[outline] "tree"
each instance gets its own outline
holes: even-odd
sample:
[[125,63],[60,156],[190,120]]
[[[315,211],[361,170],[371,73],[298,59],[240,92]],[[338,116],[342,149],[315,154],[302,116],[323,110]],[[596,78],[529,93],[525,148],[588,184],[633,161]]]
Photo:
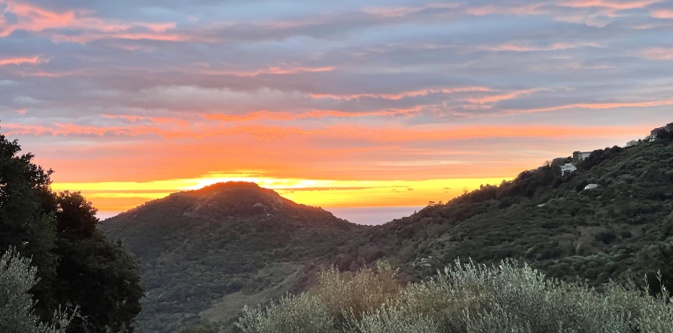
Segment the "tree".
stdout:
[[57,194],[50,189],[52,170],[46,170],[32,163],[33,154],[19,154],[21,149],[16,140],[10,141],[0,134],[0,252],[15,247],[22,255],[32,258],[32,263],[35,267],[36,284],[30,289],[37,302],[30,306],[43,322],[49,321],[62,304],[71,308],[80,307],[80,316],[74,318],[68,328],[67,332],[133,332],[135,316],[140,312],[140,299],[143,295],[139,274],[139,263],[121,244],[109,242],[96,228],[98,220],[95,216],[97,209],[78,192],[64,192]]
[[78,234],[66,232],[60,237],[55,252],[59,255],[60,261],[57,271],[57,282],[54,287],[57,298],[71,304],[78,304],[81,308],[81,317],[75,318],[68,332],[134,332],[135,318],[141,309],[140,300],[144,293],[140,283],[140,264],[121,244],[108,242],[100,232],[95,230],[91,237],[83,238]]
[[19,154],[21,149],[16,140],[10,141],[0,134],[0,231],[0,251],[5,251],[11,247],[15,248],[25,256],[32,258],[32,262],[37,268],[37,276],[41,279],[31,291],[40,301],[36,312],[46,318],[58,304],[50,295],[51,291],[49,285],[55,277],[56,258],[52,252],[55,246],[56,236],[54,222],[42,205],[43,199],[51,196],[50,188],[52,171],[43,169],[32,163],[33,154]]
[[64,232],[73,233],[85,238],[92,236],[95,231],[98,220],[95,215],[97,209],[93,207],[92,203],[84,198],[80,192],[73,192],[65,191],[56,195],[55,210],[56,214],[57,228],[58,232]]

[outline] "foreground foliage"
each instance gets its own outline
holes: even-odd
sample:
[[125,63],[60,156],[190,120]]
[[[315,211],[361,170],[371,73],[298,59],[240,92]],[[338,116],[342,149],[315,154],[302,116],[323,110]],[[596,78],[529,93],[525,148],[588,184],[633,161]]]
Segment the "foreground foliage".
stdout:
[[36,268],[30,265],[30,260],[21,257],[14,248],[11,248],[0,257],[0,332],[9,333],[22,333],[26,332],[43,333],[63,333],[73,319],[74,313],[61,311],[60,307],[54,313],[49,325],[41,322],[39,317],[34,313],[35,302],[28,291],[37,284]]
[[434,279],[401,287],[394,282],[395,271],[388,265],[379,265],[377,271],[365,270],[354,275],[342,274],[333,269],[322,273],[317,287],[310,292],[283,298],[279,302],[263,308],[246,308],[236,327],[245,333],[288,332],[355,332],[368,333],[391,332],[412,332],[499,333],[503,332],[542,333],[556,332],[597,333],[673,332],[673,306],[669,305],[668,293],[664,290],[665,297],[652,297],[636,289],[610,284],[601,292],[584,285],[546,279],[544,275],[526,265],[522,267],[513,261],[504,261],[495,266],[457,262],[447,267]]

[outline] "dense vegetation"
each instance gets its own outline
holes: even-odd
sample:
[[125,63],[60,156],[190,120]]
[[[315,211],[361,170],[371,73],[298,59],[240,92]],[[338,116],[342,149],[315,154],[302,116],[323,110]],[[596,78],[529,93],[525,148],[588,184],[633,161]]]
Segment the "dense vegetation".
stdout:
[[286,298],[265,307],[247,308],[236,326],[244,333],[331,333],[343,332],[366,333],[500,333],[504,332],[531,333],[571,332],[582,333],[631,333],[642,332],[657,333],[672,332],[673,312],[668,293],[664,297],[654,298],[641,291],[610,284],[600,292],[585,286],[548,279],[541,273],[527,266],[519,267],[512,261],[505,261],[496,266],[490,266],[457,262],[443,269],[435,278],[403,287],[396,283],[394,270],[387,265],[379,265],[376,272],[368,269],[353,275],[340,273],[334,269],[322,272],[317,286],[308,292]]
[[[0,303],[5,305],[4,311],[10,310],[11,304],[15,304],[19,312],[11,317],[3,315],[3,319],[14,318],[4,323],[3,332],[29,332],[25,326],[35,327],[36,332],[52,332],[68,324],[67,332],[132,332],[134,328],[134,318],[140,311],[139,301],[143,294],[139,276],[139,264],[119,243],[110,243],[97,228],[96,209],[78,192],[53,193],[50,188],[52,172],[32,163],[33,154],[19,154],[21,149],[16,141],[10,141],[0,134],[0,231],[0,253],[5,253],[0,272],[1,281],[17,288],[1,295]],[[32,267],[27,268],[28,260],[19,258],[31,258]],[[57,324],[53,329],[47,323],[53,321]]]
[[142,261],[144,269],[142,277],[148,296],[142,301],[143,311],[138,319],[141,331],[174,331],[206,321],[218,321],[233,322],[245,304],[254,304],[278,297],[289,291],[299,291],[307,287],[321,266],[331,264],[342,246],[349,241],[349,237],[364,227],[341,220],[321,209],[297,204],[281,197],[276,193],[251,183],[230,182],[211,186],[195,191],[176,193],[162,199],[153,201],[135,209],[105,221],[101,225],[109,235],[123,239],[129,247]]
[[[430,275],[456,259],[492,263],[507,258],[519,258],[552,277],[568,280],[588,281],[595,286],[612,280],[633,279],[639,282],[646,273],[653,289],[657,289],[656,272],[661,271],[665,283],[673,287],[673,268],[670,264],[673,256],[673,132],[660,133],[655,142],[642,142],[638,146],[625,148],[615,147],[593,151],[587,159],[577,162],[578,171],[562,176],[559,163],[548,163],[537,169],[523,172],[515,179],[496,186],[488,185],[454,199],[443,205],[430,205],[412,216],[393,221],[370,232],[373,240],[395,265],[399,265],[407,279],[416,280]],[[585,189],[588,184],[597,184],[596,189]],[[569,162],[564,157],[560,163]]]

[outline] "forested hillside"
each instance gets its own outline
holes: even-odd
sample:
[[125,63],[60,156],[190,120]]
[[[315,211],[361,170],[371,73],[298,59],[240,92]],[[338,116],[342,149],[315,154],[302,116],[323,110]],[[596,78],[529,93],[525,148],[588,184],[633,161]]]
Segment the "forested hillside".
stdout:
[[330,265],[350,236],[365,228],[337,218],[322,209],[297,204],[281,197],[273,191],[261,188],[255,184],[231,182],[211,186],[195,191],[176,193],[163,199],[153,201],[135,209],[105,221],[102,226],[111,237],[122,239],[143,263],[143,282],[147,292],[139,322],[142,332],[173,331],[205,321],[233,321],[245,304],[254,304],[278,297],[289,291],[304,290],[322,265]]
[[662,270],[664,281],[673,282],[673,270],[669,263],[673,256],[673,160],[673,132],[663,131],[654,142],[642,142],[636,146],[624,148],[616,147],[594,150],[588,158],[576,162],[577,171],[562,175],[560,165],[573,161],[570,157],[521,173],[512,181],[495,186],[488,185],[452,200],[446,204],[429,206],[412,216],[393,221],[376,229],[375,238],[380,240],[379,244],[409,276],[418,278],[430,275],[456,258],[471,258],[478,262],[495,262],[504,258],[519,258],[553,277],[586,280],[593,284],[606,283],[609,279],[634,278],[639,280],[643,274],[648,273],[652,284],[655,271]]

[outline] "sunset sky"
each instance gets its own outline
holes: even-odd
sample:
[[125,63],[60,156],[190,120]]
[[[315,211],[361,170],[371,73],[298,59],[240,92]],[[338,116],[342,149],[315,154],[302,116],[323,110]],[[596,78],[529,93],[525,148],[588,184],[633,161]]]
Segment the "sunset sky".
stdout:
[[226,1],[84,1],[0,1],[0,131],[37,156],[35,162],[54,169],[54,190],[80,190],[105,214],[119,212],[170,193],[228,180],[252,180],[300,203],[326,207],[420,207],[431,201],[445,200],[481,184],[498,182],[557,157],[571,155],[573,150],[593,150],[644,137],[653,128],[673,121],[673,1],[640,0],[636,1],[408,1],[402,0],[284,1],[266,0]]

